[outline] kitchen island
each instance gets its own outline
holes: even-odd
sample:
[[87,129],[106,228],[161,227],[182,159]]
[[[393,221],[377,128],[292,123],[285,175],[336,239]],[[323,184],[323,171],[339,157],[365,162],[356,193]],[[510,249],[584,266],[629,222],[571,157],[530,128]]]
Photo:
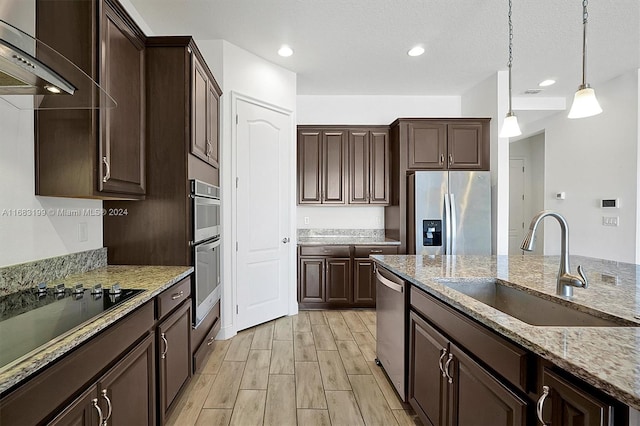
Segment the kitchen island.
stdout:
[[[530,352],[543,362],[553,365],[636,410],[640,408],[640,321],[636,317],[640,312],[640,294],[637,289],[640,279],[640,266],[576,256],[571,257],[572,266],[582,265],[589,280],[589,287],[585,289],[577,288],[571,298],[556,296],[556,281],[559,263],[559,256],[430,256],[374,255],[374,261],[411,284],[413,293],[416,289],[447,307],[472,319],[518,347]],[[548,326],[534,326],[493,308],[447,285],[453,282],[481,283],[497,279],[501,285],[515,288],[534,295],[616,323],[616,327]],[[538,397],[543,390],[527,390]]]

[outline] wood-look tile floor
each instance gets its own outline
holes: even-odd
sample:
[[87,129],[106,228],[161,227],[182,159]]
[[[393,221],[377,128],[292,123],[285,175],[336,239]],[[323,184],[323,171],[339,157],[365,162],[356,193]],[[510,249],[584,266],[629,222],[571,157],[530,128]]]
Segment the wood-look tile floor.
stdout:
[[376,314],[373,310],[327,311],[301,311],[297,316],[283,317],[241,332],[230,340],[218,341],[207,363],[199,373],[195,375],[177,402],[166,424],[179,426],[202,425],[275,425],[279,426],[294,425],[369,425],[421,425],[420,421],[409,405],[400,401],[385,374],[375,363]]

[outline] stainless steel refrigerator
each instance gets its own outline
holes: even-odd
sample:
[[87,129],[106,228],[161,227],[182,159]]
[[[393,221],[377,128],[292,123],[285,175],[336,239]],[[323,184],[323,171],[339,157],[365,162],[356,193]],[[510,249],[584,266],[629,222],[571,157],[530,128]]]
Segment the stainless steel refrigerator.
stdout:
[[408,244],[408,251],[414,248],[416,254],[455,254],[486,255],[491,254],[491,181],[490,172],[458,171],[421,171],[409,176],[408,186],[409,193]]

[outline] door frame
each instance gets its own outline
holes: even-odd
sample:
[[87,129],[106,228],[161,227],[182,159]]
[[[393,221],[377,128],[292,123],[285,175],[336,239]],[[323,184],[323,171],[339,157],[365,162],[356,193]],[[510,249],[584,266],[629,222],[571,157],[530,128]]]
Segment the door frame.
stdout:
[[288,297],[288,315],[294,315],[298,313],[297,294],[297,286],[296,249],[297,245],[296,206],[296,181],[295,177],[296,163],[296,136],[295,113],[290,110],[235,91],[230,91],[231,99],[231,115],[230,120],[231,126],[231,177],[234,182],[230,182],[231,192],[231,203],[232,207],[230,220],[231,238],[230,250],[232,271],[231,272],[231,304],[227,303],[224,305],[233,307],[231,327],[223,327],[218,337],[224,339],[230,338],[237,334],[238,328],[237,312],[235,308],[237,304],[237,280],[238,256],[235,247],[238,242],[237,235],[237,224],[236,216],[238,209],[237,201],[238,197],[235,180],[238,176],[238,136],[236,119],[237,113],[237,105],[239,101],[245,102],[283,114],[289,117],[291,128],[290,132],[291,142],[288,161],[290,174],[289,203],[290,224],[289,228],[290,242],[288,252],[290,265],[289,278],[290,283]]
[[[527,177],[525,172],[523,172],[523,194],[526,199],[522,200],[523,222],[525,226],[522,231],[522,236],[526,235],[526,225],[527,215],[528,211],[527,206],[531,196],[532,196],[529,192]],[[529,166],[528,162],[528,158],[520,156],[514,157],[509,157],[509,171],[510,169],[512,160],[521,160],[524,167],[527,171]],[[508,250],[511,251],[511,236],[509,231],[509,242]],[[509,187],[511,190],[511,181],[512,177],[511,173],[509,173]],[[509,196],[509,212],[513,201]],[[513,219],[510,211],[509,218],[510,221]],[[526,251],[520,250],[520,254],[525,254]],[[508,230],[510,230],[511,221],[508,226]]]

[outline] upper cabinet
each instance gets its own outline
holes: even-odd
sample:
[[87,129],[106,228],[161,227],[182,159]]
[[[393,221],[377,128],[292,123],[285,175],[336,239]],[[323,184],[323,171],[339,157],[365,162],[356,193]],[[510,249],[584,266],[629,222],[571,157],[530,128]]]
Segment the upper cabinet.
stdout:
[[218,168],[219,134],[218,120],[219,100],[221,91],[211,73],[198,56],[194,54],[189,47],[191,54],[191,153],[202,160]]
[[[108,199],[143,199],[146,193],[145,152],[146,137],[145,118],[145,35],[116,0],[97,0],[73,2],[62,0],[36,0],[36,36],[71,60],[96,81],[117,103],[116,107],[97,110],[84,110],[58,109],[36,111],[36,194],[49,196]],[[64,106],[64,99],[60,99],[60,106]],[[92,96],[79,93],[75,96]]]
[[298,126],[298,204],[346,204],[347,158],[347,130],[334,129],[310,128]]
[[489,147],[490,143],[489,134],[489,119],[481,119],[447,120],[430,119],[406,120],[407,131],[408,163],[407,168],[411,170],[489,170]]
[[389,204],[389,135],[387,126],[368,127],[358,126],[351,126],[347,128],[335,126],[298,126],[298,204],[344,205],[349,204]]

